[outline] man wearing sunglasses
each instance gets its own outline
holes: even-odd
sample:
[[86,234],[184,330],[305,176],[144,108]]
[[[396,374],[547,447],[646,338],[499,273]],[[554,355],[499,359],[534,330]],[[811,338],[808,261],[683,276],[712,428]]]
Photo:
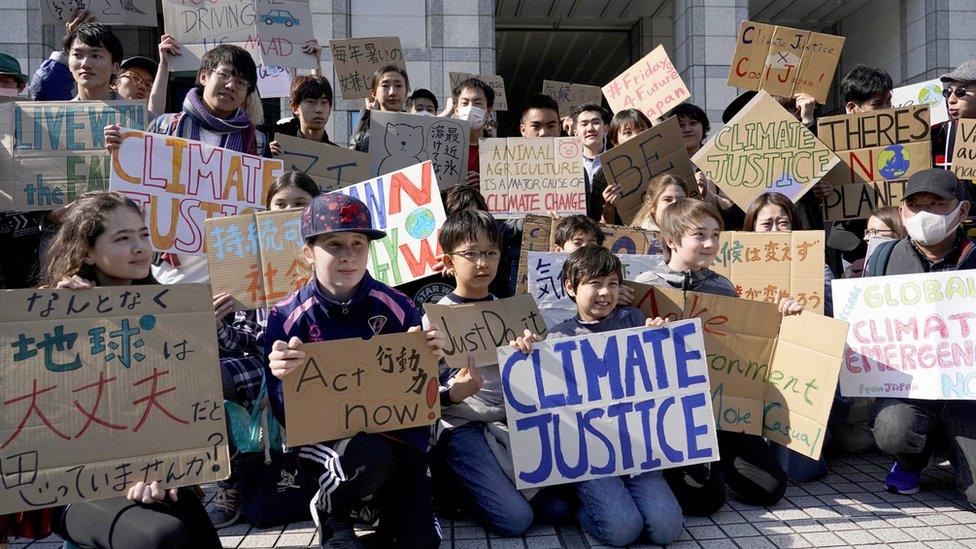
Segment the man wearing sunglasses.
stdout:
[[[932,126],[933,166],[948,169],[952,168],[952,154],[959,118],[976,118],[976,58],[962,64],[940,78],[943,85],[942,95],[946,100],[947,109],[950,119],[946,122]],[[966,185],[967,189],[972,185]]]

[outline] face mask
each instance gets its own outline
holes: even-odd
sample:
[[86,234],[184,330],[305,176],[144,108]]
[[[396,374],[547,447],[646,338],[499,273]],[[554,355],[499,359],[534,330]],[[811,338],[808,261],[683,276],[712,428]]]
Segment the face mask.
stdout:
[[922,245],[934,245],[944,240],[958,225],[957,216],[961,207],[961,202],[953,211],[945,215],[940,215],[925,211],[920,211],[910,218],[904,221],[905,228],[910,237],[916,242]]
[[414,113],[412,114],[414,114],[422,116],[436,116],[435,114],[428,111],[418,111]]
[[0,88],[0,96],[15,97],[19,96],[19,91],[15,88]]
[[486,115],[486,111],[480,107],[472,106],[462,106],[457,108],[457,114],[459,119],[469,121],[471,125],[472,130],[481,130],[484,126]]

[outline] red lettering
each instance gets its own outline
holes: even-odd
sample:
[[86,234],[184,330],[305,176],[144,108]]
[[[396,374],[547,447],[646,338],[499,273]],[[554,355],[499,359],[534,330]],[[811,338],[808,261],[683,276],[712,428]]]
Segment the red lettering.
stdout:
[[421,170],[421,183],[419,187],[414,185],[406,175],[402,171],[393,173],[391,178],[388,214],[392,216],[401,212],[401,191],[406,192],[414,203],[419,206],[427,204],[431,202],[431,194],[432,166],[430,162],[423,162]]

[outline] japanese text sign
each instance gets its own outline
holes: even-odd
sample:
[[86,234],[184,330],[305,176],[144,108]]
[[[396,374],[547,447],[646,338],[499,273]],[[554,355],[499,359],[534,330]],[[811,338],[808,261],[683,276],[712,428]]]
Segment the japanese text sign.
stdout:
[[155,0],[39,0],[42,25],[53,25],[62,26],[71,21],[76,10],[87,10],[96,17],[97,22],[107,25],[120,26],[141,26],[154,27],[158,26]]
[[141,206],[149,228],[152,245],[157,251],[196,254],[204,254],[203,223],[206,218],[237,214],[264,209],[266,195],[271,184],[282,171],[280,160],[272,160],[233,151],[186,139],[121,128],[121,147],[113,154],[110,188],[123,193]]
[[902,86],[892,90],[891,105],[896,108],[917,105],[928,105],[930,109],[930,122],[932,126],[949,120],[945,98],[942,96],[943,90],[943,83],[937,78],[928,81]]
[[460,83],[470,78],[477,78],[492,88],[495,94],[492,109],[495,112],[507,111],[507,96],[505,90],[504,81],[501,76],[458,72],[449,72],[450,88],[452,90]]
[[465,182],[468,169],[468,160],[470,133],[470,122],[453,118],[424,116],[416,114],[386,112],[377,110],[370,113],[370,152],[374,174],[388,173],[428,160],[432,162],[439,187],[445,189]]
[[335,39],[329,41],[336,78],[341,96],[344,100],[366,98],[370,96],[370,82],[374,71],[386,65],[395,65],[406,70],[405,61],[399,38],[395,36],[379,37],[344,39]]
[[543,81],[542,93],[551,97],[557,101],[560,117],[571,116],[573,108],[590,103],[601,104],[602,100],[602,90],[599,86],[579,84],[548,80]]
[[375,177],[376,173],[371,166],[371,160],[368,154],[357,151],[293,136],[279,134],[274,138],[281,146],[283,154],[275,156],[282,160],[284,169],[304,172],[313,178],[321,190],[330,191]]
[[656,328],[641,327],[575,337],[552,339],[534,345],[530,356],[508,346],[497,349],[512,450],[516,488],[524,489],[648,471],[719,460],[719,455],[711,402],[701,322],[693,319]]
[[976,119],[959,119],[952,157],[952,170],[960,179],[969,180],[976,180]]
[[741,23],[727,81],[729,86],[754,90],[764,90],[773,95],[790,98],[799,93],[810,94],[821,104],[825,104],[845,40],[841,37],[745,20]]
[[853,396],[939,400],[976,400],[976,383],[973,328],[976,304],[976,279],[970,270],[838,280],[832,282],[834,310],[837,317],[850,323],[840,380],[841,395]]
[[5,312],[0,331],[0,507],[3,514],[121,496],[135,483],[159,481],[166,488],[223,480],[230,474],[227,440],[210,288],[203,284],[181,284],[169,286],[152,285],[96,288],[85,290],[19,290],[0,292],[0,308]]
[[659,45],[639,61],[623,72],[602,88],[603,93],[614,113],[631,108],[635,108],[643,112],[649,119],[653,120],[663,115],[671,109],[690,98],[690,93],[668,56],[663,45]]
[[778,192],[795,202],[841,160],[806,128],[764,91],[760,92],[693,156],[692,161],[715,182],[737,205],[746,211],[756,197],[767,192]]
[[567,215],[585,213],[586,203],[582,161],[582,145],[580,139],[573,137],[564,137],[543,138],[489,138],[480,140],[480,188],[490,212],[497,216],[508,217],[519,217],[529,213]]
[[731,280],[740,298],[769,303],[777,303],[781,297],[792,296],[807,309],[823,314],[824,284],[824,230],[817,231],[767,232],[749,232],[723,231],[720,236],[719,251],[711,269]]
[[428,346],[425,333],[380,334],[368,340],[356,338],[303,344],[304,363],[283,380],[285,412],[288,419],[287,444],[292,447],[350,437],[360,432],[377,433],[433,424],[440,416],[439,393],[437,361]]
[[0,210],[49,210],[63,207],[85,192],[107,189],[110,170],[110,156],[104,148],[103,129],[105,125],[118,124],[140,129],[145,128],[146,108],[145,103],[136,101],[46,102],[18,102],[0,103],[0,178]]

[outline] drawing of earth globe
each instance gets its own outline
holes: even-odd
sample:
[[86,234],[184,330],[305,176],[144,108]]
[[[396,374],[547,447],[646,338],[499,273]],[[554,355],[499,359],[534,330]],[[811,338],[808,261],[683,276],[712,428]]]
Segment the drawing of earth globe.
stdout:
[[933,105],[938,103],[943,100],[942,93],[942,87],[938,84],[931,84],[933,85],[923,87],[919,91],[918,100],[920,104],[924,104]]
[[877,167],[880,174],[887,180],[896,179],[902,177],[908,170],[910,166],[910,157],[902,145],[889,145],[880,153],[877,163]]
[[415,239],[426,239],[434,230],[436,225],[434,214],[427,208],[418,208],[408,215],[405,223],[408,234]]

